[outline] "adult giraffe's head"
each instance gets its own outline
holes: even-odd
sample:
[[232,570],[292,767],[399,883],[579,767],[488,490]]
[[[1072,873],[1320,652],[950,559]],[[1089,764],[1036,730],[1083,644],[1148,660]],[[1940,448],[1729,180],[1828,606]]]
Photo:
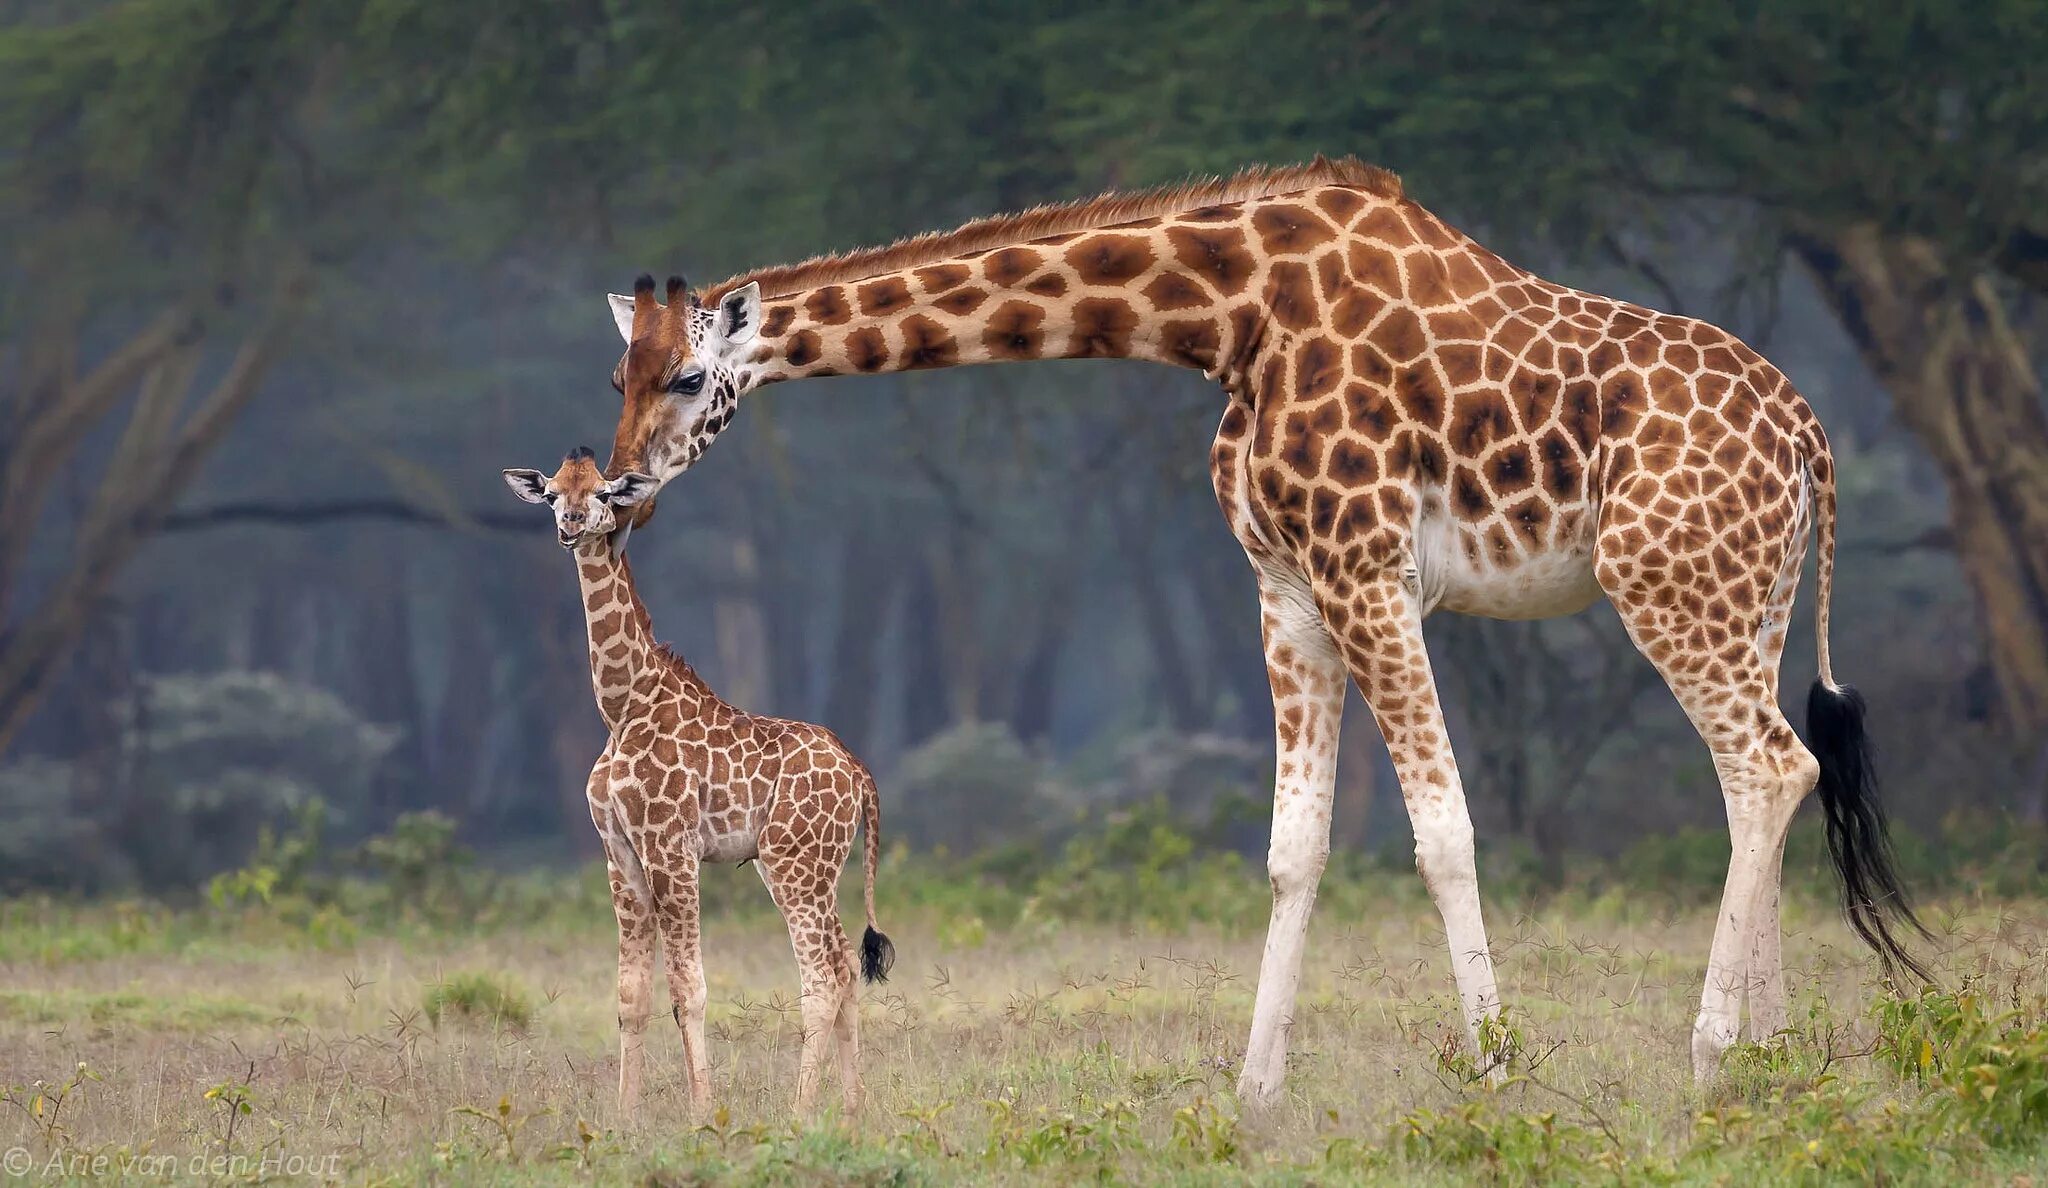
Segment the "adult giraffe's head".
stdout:
[[[614,473],[641,471],[662,485],[697,462],[715,436],[731,422],[738,396],[753,384],[747,359],[762,322],[759,285],[749,284],[723,294],[712,307],[703,306],[679,276],[668,279],[665,303],[657,300],[652,276],[638,278],[633,295],[610,294],[610,309],[627,348],[612,378],[624,401],[609,468]],[[651,505],[643,505],[634,522],[644,518]]]

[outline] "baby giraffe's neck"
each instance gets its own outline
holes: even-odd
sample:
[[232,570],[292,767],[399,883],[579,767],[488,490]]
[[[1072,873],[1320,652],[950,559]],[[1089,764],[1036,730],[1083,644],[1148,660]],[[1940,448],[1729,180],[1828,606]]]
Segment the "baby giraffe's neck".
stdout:
[[600,537],[578,545],[573,554],[586,616],[591,676],[597,705],[609,731],[616,733],[638,686],[661,680],[660,661],[650,619],[636,591],[628,562],[605,538]]

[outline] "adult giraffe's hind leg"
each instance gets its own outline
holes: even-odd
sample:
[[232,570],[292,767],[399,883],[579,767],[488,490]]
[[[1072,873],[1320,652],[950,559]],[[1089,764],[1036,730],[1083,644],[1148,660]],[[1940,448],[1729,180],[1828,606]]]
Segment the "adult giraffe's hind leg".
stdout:
[[1689,563],[1692,581],[1681,581],[1671,559],[1693,539],[1702,551],[1728,546],[1693,523],[1682,523],[1653,542],[1641,531],[1612,524],[1601,531],[1597,574],[1638,649],[1656,666],[1709,749],[1721,784],[1731,836],[1731,858],[1692,1038],[1694,1080],[1703,1084],[1717,1073],[1721,1055],[1737,1038],[1744,995],[1754,986],[1761,1012],[1752,1029],[1782,1026],[1782,982],[1775,968],[1751,972],[1752,964],[1777,963],[1777,938],[1761,939],[1763,929],[1775,933],[1778,874],[1786,832],[1797,807],[1817,782],[1819,768],[1776,706],[1774,673],[1766,668],[1759,627],[1785,557],[1784,541],[1767,541],[1730,576],[1708,560]]
[[[1781,831],[1773,854],[1766,860],[1765,885],[1760,889],[1747,970],[1748,1007],[1747,1038],[1753,1042],[1765,1042],[1783,1031],[1789,1023],[1782,954],[1782,930],[1780,918],[1783,854],[1787,829]],[[1756,646],[1772,705],[1777,705],[1781,662],[1806,550],[1810,510],[1806,499],[1798,500],[1786,550],[1759,626]]]
[[1277,751],[1269,862],[1273,909],[1257,985],[1252,1028],[1238,1087],[1240,1100],[1255,1107],[1277,1100],[1282,1084],[1307,926],[1328,853],[1336,758],[1346,678],[1343,663],[1305,583],[1294,574],[1260,568],[1263,637],[1273,696]]
[[1500,1001],[1479,895],[1473,827],[1438,697],[1423,637],[1421,611],[1414,592],[1398,572],[1363,579],[1350,606],[1329,615],[1351,671],[1382,732],[1399,781],[1415,840],[1417,867],[1442,918],[1455,979],[1475,1057],[1479,1054],[1481,1023],[1499,1015]]

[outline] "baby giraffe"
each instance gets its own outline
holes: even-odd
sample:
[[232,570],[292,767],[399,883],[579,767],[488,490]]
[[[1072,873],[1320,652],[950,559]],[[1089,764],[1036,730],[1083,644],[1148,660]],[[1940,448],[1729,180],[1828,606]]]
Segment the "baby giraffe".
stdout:
[[577,449],[550,478],[535,470],[507,469],[504,478],[520,499],[552,507],[559,543],[574,554],[587,621],[592,682],[610,740],[589,776],[587,800],[606,854],[619,933],[618,1014],[621,1047],[620,1104],[630,1118],[639,1101],[657,935],[666,947],[669,984],[689,1070],[692,1109],[700,1115],[708,1108],[710,1088],[705,1043],[706,983],[699,954],[699,863],[754,860],[789,930],[800,971],[803,1043],[796,1097],[799,1112],[813,1106],[827,1042],[836,1031],[843,1095],[849,1112],[859,1105],[857,1002],[849,946],[837,912],[837,884],[857,827],[863,826],[866,921],[859,968],[869,983],[886,978],[894,947],[875,927],[874,892],[880,825],[876,784],[867,768],[825,727],[747,713],[721,700],[674,651],[657,643],[622,550],[626,532],[614,512],[652,496],[658,484],[641,473],[606,480],[588,449]]

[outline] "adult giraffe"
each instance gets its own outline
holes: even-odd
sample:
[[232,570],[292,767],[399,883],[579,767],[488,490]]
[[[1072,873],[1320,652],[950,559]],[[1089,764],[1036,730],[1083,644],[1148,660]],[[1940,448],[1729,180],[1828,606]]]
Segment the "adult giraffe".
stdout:
[[[1551,284],[1501,260],[1406,197],[1396,176],[1353,159],[1312,164],[1035,209],[875,248],[749,272],[697,293],[672,278],[663,305],[649,277],[610,301],[627,349],[612,379],[625,399],[608,472],[643,471],[664,482],[692,465],[731,420],[740,394],[785,379],[1049,358],[1133,357],[1192,368],[1221,383],[1228,397],[1210,459],[1218,502],[1256,571],[1279,750],[1269,863],[1274,902],[1239,1095],[1255,1105],[1278,1097],[1308,918],[1325,860],[1344,679],[1356,679],[1391,752],[1415,835],[1418,867],[1442,916],[1467,1024],[1472,1032],[1500,1006],[1477,890],[1472,828],[1425,650],[1420,623],[1434,607],[1504,619],[1577,612],[1604,592],[1713,752],[1734,846],[1692,1042],[1695,1078],[1707,1079],[1736,1035],[1746,992],[1752,1037],[1769,1037],[1786,1023],[1777,908],[1782,845],[1794,809],[1818,781],[1850,920],[1886,963],[1918,968],[1890,931],[1889,916],[1913,922],[1889,863],[1884,822],[1865,763],[1862,701],[1832,680],[1827,645],[1836,488],[1827,440],[1810,409],[1775,367],[1720,328]],[[1809,699],[1810,755],[1777,707],[1777,671],[1810,526],[1818,534],[1819,675]]]

